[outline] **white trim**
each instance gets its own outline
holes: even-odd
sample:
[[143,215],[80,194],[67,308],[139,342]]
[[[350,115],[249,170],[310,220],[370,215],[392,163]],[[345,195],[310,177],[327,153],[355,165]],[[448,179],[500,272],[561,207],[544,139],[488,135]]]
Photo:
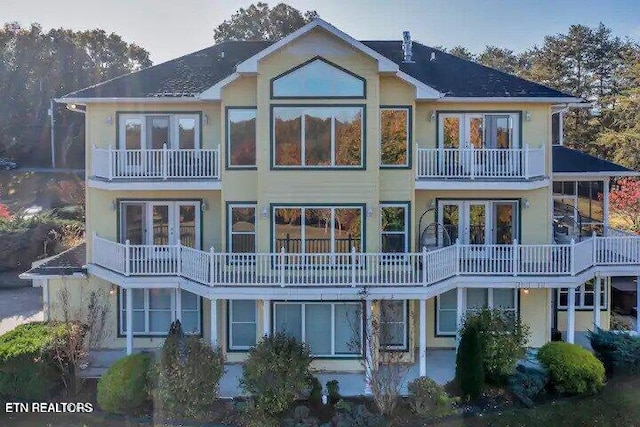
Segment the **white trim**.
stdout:
[[426,358],[427,344],[427,299],[419,299],[419,322],[418,326],[419,342],[419,368],[420,376],[423,377],[427,375],[427,362]]
[[241,77],[239,73],[235,72],[230,75],[224,78],[195,97],[196,100],[205,101],[218,101],[222,99],[222,89],[228,84],[232,82]]
[[395,75],[399,78],[414,86],[416,90],[415,98],[419,101],[430,101],[444,99],[442,98],[446,95],[442,93],[424,83],[409,75],[399,70]]
[[218,316],[217,303],[217,299],[210,299],[210,342],[211,346],[215,348],[218,347]]
[[602,172],[557,172],[553,174],[554,180],[574,180],[578,181],[601,180],[604,178],[613,177],[631,176],[630,177],[640,176],[640,171],[628,171],[624,172],[620,171],[616,172],[612,171],[604,171]]
[[88,97],[72,98],[55,98],[54,101],[58,103],[85,105],[91,103],[97,104],[102,103],[152,104],[165,103],[192,103],[202,101],[202,100],[194,96],[183,96],[169,97],[154,96],[150,97],[102,97],[86,98]]
[[567,97],[485,97],[453,97],[445,96],[445,97],[438,99],[437,102],[450,102],[473,103],[489,103],[493,102],[500,103],[565,103],[580,102],[581,98]]
[[416,178],[415,185],[415,190],[533,190],[548,187],[551,182],[549,178],[515,181],[472,179],[465,180]]
[[208,179],[198,178],[179,180],[178,181],[155,179],[145,181],[133,179],[129,180],[125,179],[108,181],[93,177],[89,177],[87,180],[88,187],[103,190],[119,191],[120,190],[140,191],[151,190],[222,190],[222,182],[218,179]]
[[256,74],[258,71],[258,62],[262,59],[275,52],[293,41],[309,32],[315,28],[320,28],[342,40],[353,47],[378,61],[378,72],[385,73],[397,73],[399,69],[399,65],[385,57],[322,19],[318,18],[309,23],[249,58],[245,60],[236,66],[237,73],[244,74]]

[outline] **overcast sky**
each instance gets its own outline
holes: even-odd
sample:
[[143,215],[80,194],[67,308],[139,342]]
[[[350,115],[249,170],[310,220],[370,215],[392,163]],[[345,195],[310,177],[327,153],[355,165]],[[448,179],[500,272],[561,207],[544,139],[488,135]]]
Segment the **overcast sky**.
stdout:
[[[382,39],[400,39],[403,30],[411,31],[413,39],[428,45],[448,46],[463,45],[476,53],[489,44],[510,48],[518,52],[536,44],[541,44],[545,35],[565,32],[571,24],[597,25],[601,21],[614,30],[614,34],[640,41],[640,0],[396,0],[390,1],[368,0],[290,0],[289,4],[301,10],[316,9],[321,17],[356,38],[362,40]],[[200,49],[213,44],[213,29],[239,8],[249,6],[252,1],[195,0],[0,0],[0,16],[4,22],[16,21],[24,25],[37,22],[47,30],[53,27],[64,27],[76,30],[98,28],[117,33],[129,42],[134,42],[148,50],[154,63],[162,62]]]

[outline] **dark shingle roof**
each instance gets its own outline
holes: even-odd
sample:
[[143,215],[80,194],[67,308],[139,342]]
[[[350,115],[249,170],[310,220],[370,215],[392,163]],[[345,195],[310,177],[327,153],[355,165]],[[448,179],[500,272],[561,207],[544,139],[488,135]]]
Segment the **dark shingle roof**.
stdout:
[[[257,41],[232,41],[222,43],[140,71],[126,75],[65,95],[69,98],[165,97],[192,96],[202,92],[233,73],[237,64],[249,58],[269,46],[273,42]],[[403,72],[450,97],[547,97],[558,98],[571,96],[541,85],[454,56],[416,42],[413,43],[413,55],[414,63],[403,63],[402,41],[362,41],[365,45],[398,64]],[[435,52],[435,61],[430,60],[432,52]]]
[[[413,41],[413,57],[414,63],[403,63],[402,41],[363,41],[364,44],[391,60],[400,65],[400,70],[444,94],[451,97],[568,97],[572,96],[547,87],[455,56]],[[431,61],[431,52],[435,53],[435,60]]]
[[633,173],[634,171],[623,166],[617,164],[565,146],[553,146],[552,159],[553,157],[553,173],[580,173],[597,172],[595,173],[609,172],[613,175],[620,173],[624,174],[629,173]]
[[137,98],[167,96],[193,96],[207,89],[234,72],[236,65],[257,53],[271,44],[271,42],[257,41],[231,41],[215,45],[193,53],[129,74],[80,90],[64,95],[70,98],[92,98],[129,97]]
[[86,274],[86,244],[82,243],[49,259],[49,260],[27,271],[26,274],[31,275],[60,275],[64,276],[76,273]]

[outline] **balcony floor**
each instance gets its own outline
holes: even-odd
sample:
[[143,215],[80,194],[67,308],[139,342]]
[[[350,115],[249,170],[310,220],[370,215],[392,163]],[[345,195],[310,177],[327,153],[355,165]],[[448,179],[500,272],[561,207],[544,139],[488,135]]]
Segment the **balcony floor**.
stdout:
[[220,179],[216,178],[170,178],[166,179],[158,178],[115,178],[110,181],[106,179],[91,176],[88,180],[88,187],[104,190],[221,190],[222,186]]

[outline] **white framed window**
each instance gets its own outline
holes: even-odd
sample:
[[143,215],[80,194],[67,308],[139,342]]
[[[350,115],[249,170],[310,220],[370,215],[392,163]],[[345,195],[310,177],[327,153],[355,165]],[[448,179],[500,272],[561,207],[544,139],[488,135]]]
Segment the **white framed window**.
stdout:
[[229,314],[228,337],[229,341],[228,345],[230,350],[239,350],[241,351],[248,350],[256,344],[257,327],[257,309],[255,300],[229,300],[228,305]]
[[129,290],[120,288],[119,296],[120,308],[120,328],[119,332],[122,336],[127,333],[128,326],[126,320],[126,292],[132,291],[133,304],[132,308],[133,316],[133,335],[152,336],[166,336],[171,323],[180,317],[183,330],[186,334],[193,334],[197,335],[201,333],[201,298],[184,290],[179,290],[163,288],[143,289],[133,289]]
[[479,112],[455,113],[439,112],[439,128],[438,137],[439,147],[444,148],[506,149],[511,148],[520,148],[521,142],[519,138],[520,120],[520,114],[516,112]]
[[[575,295],[575,309],[593,310],[594,307],[595,297],[594,287],[595,279],[591,279],[574,289]],[[603,280],[600,291],[600,309],[605,311],[608,307],[608,299],[607,301],[609,284],[608,280]],[[568,288],[561,288],[557,290],[558,294],[558,310],[566,310],[568,307]]]
[[411,107],[380,107],[380,165],[384,167],[409,167],[410,163],[410,153],[409,149],[410,145],[411,117]]
[[272,167],[279,168],[363,168],[364,162],[363,154],[364,150],[364,109],[364,105],[320,106],[272,106]]
[[362,354],[363,320],[363,308],[361,302],[275,302],[273,313],[274,319],[272,327],[274,333],[282,332],[308,344],[314,357],[354,357]]
[[380,206],[381,222],[381,251],[385,253],[407,253],[409,250],[409,207],[407,203],[393,203],[381,202]]
[[119,149],[140,150],[163,149],[164,145],[171,149],[200,149],[201,115],[198,113],[186,113],[170,114],[160,112],[143,114],[135,113],[118,113],[118,145]]
[[[518,293],[516,289],[510,288],[466,288],[464,291],[464,311],[465,315],[472,314],[484,308],[499,310],[508,316],[517,316]],[[453,289],[437,296],[436,301],[436,335],[445,336],[455,336],[457,329],[457,289]]]
[[[600,180],[598,181],[553,181],[553,188],[554,218],[555,220],[567,217],[571,218],[582,227],[581,234],[590,236],[595,231],[597,235],[602,235],[604,230],[604,181]],[[559,228],[555,232],[563,233],[563,229]]]
[[354,74],[330,62],[318,57],[296,67],[273,79],[271,83],[271,98],[365,98],[365,79]]
[[255,107],[249,108],[244,108],[228,107],[227,112],[227,168],[244,168],[256,166],[256,120],[257,110]]
[[256,204],[229,204],[228,212],[229,236],[229,252],[234,253],[256,253]]
[[407,300],[380,300],[380,336],[379,340],[381,348],[389,350],[408,350],[408,307]]

